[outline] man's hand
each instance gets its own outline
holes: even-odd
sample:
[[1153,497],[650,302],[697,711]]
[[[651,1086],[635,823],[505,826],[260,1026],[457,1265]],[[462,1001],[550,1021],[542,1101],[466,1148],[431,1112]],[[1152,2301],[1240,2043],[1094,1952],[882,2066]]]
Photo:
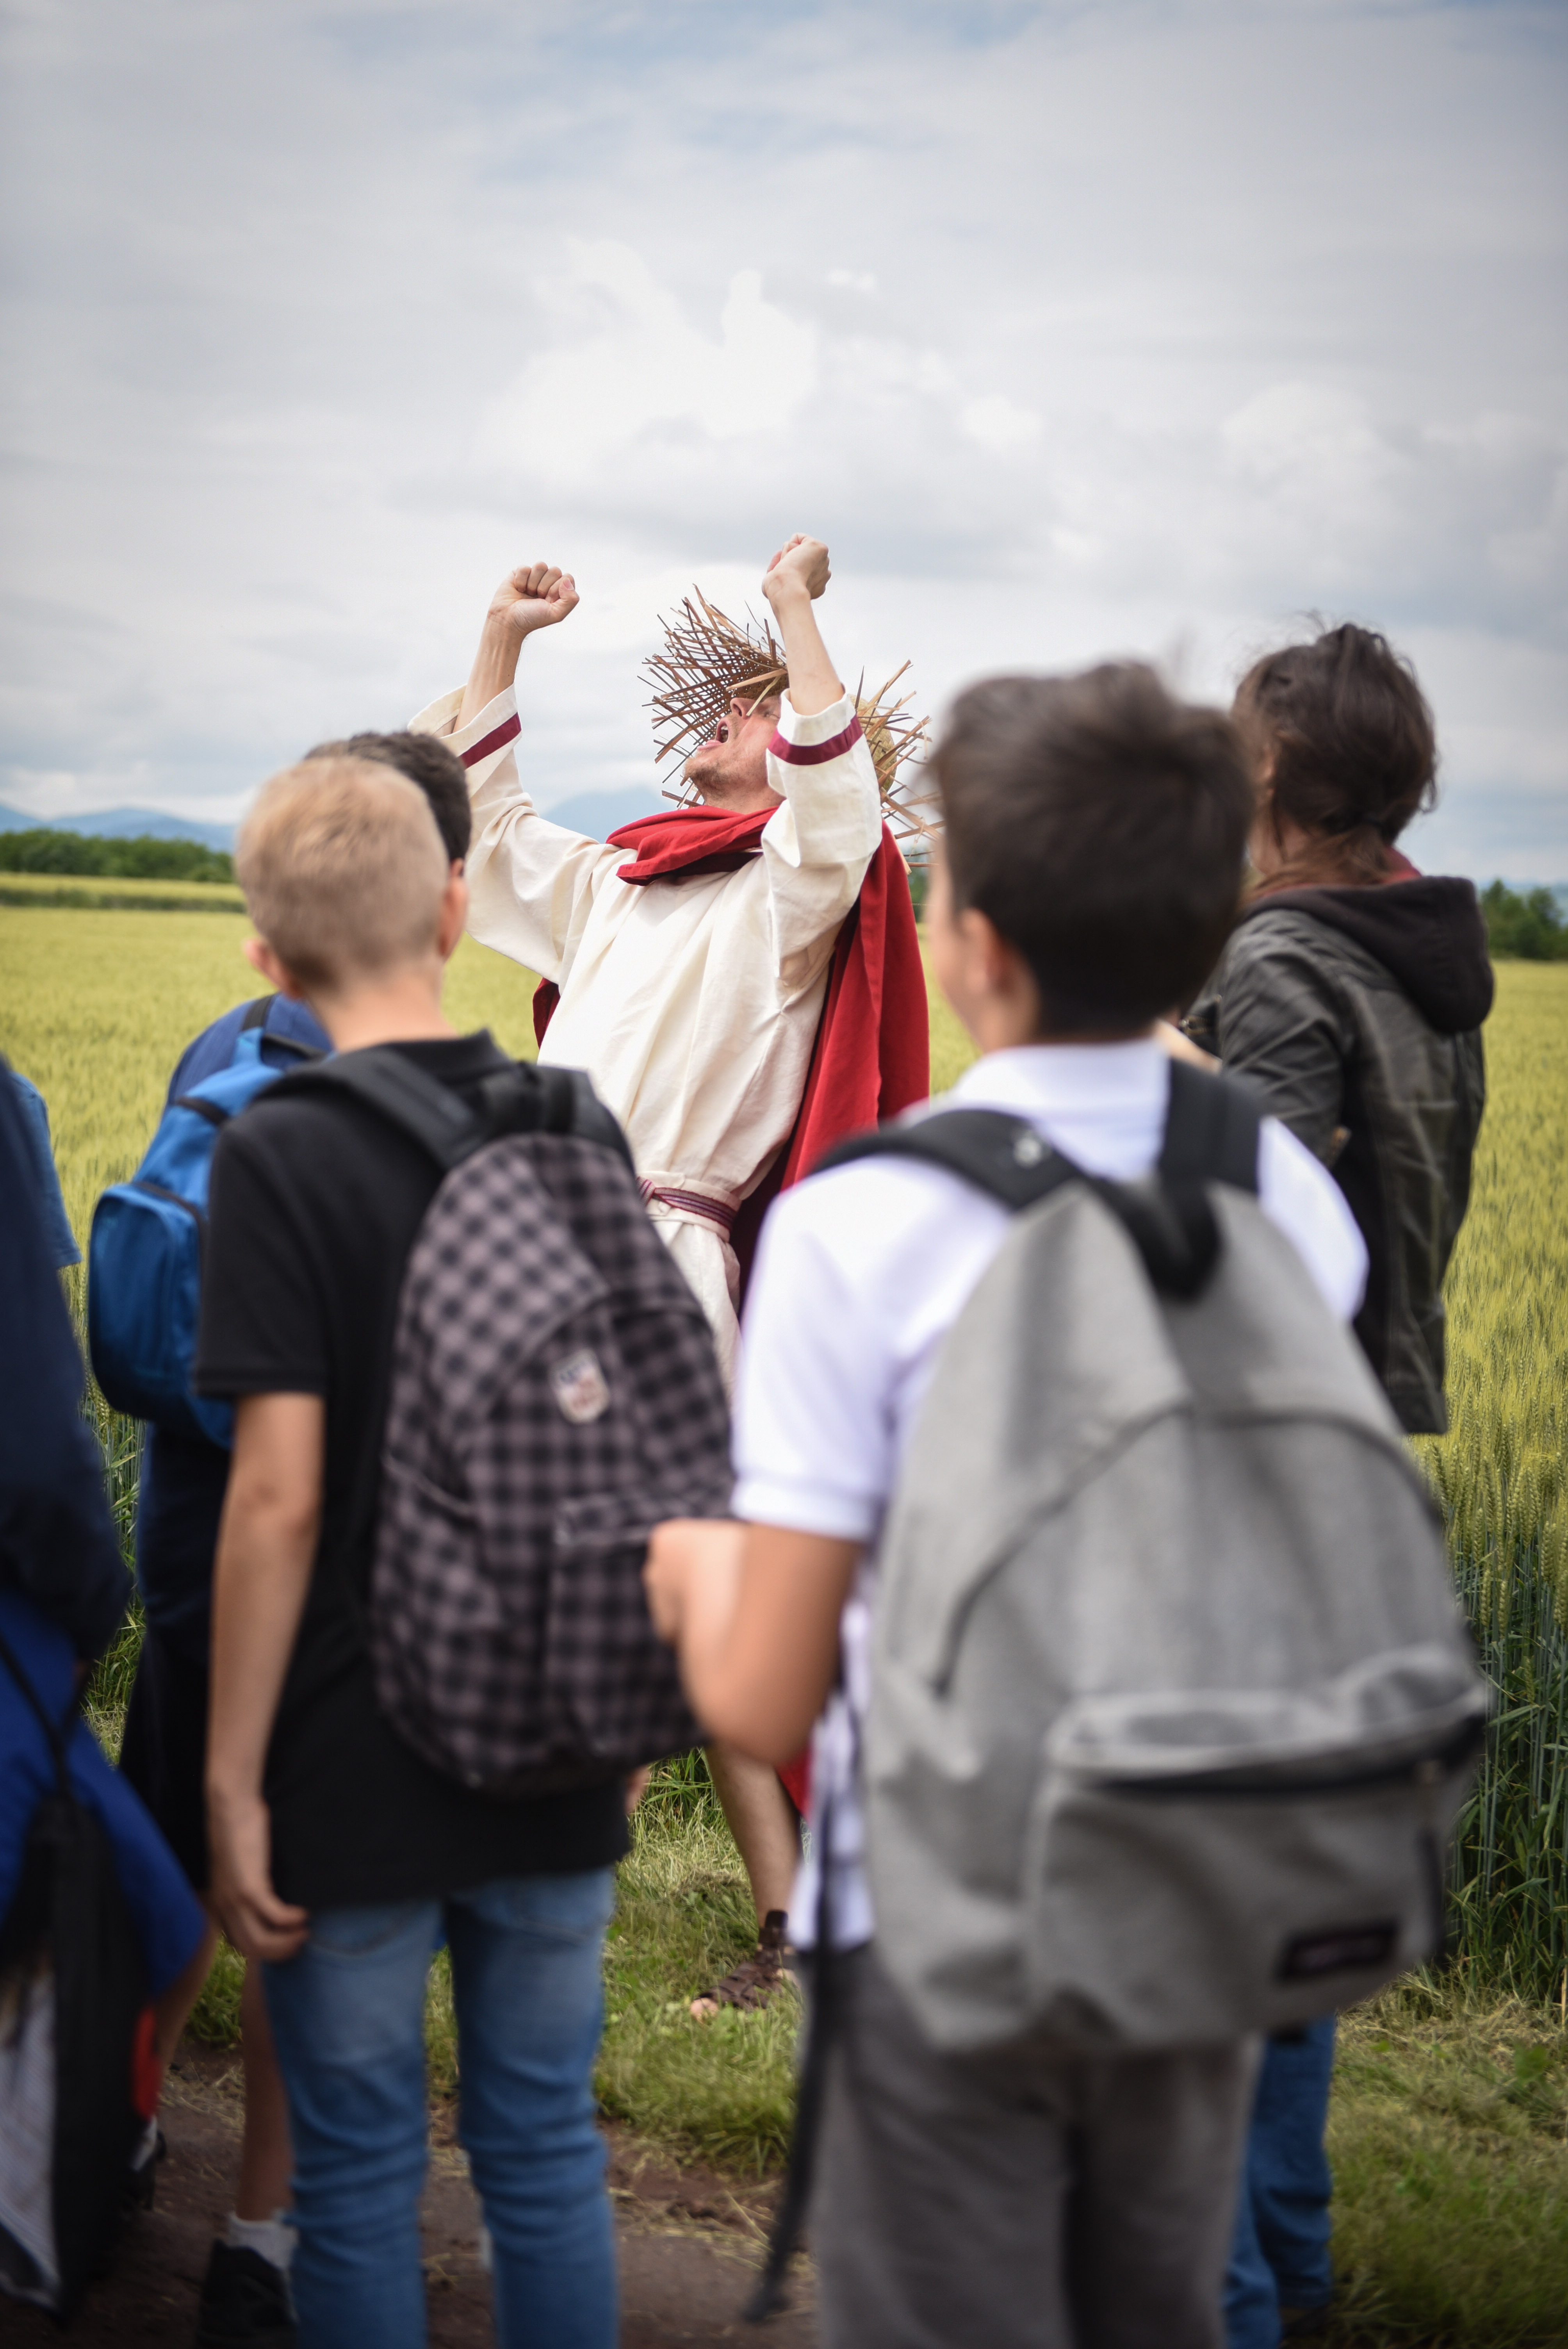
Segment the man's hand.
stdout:
[[812,600],[821,595],[830,579],[829,550],[824,543],[797,533],[774,555],[762,583],[762,591],[779,621],[789,674],[789,699],[795,712],[803,718],[817,715],[842,698],[843,688],[818,630]]
[[771,559],[762,583],[762,594],[777,612],[780,602],[803,590],[810,600],[821,596],[831,575],[827,544],[797,533]]
[[307,1937],[308,1911],[278,1899],[270,1874],[270,1813],[260,1796],[228,1795],[210,1784],[208,1800],[211,1856],[211,1899],[232,1944],[245,1956],[276,1962],[294,1957]]
[[573,577],[554,565],[539,561],[513,570],[497,587],[489,607],[473,665],[455,725],[460,732],[498,696],[513,685],[521,646],[529,634],[559,623],[576,608],[579,598]]
[[513,571],[500,584],[491,600],[487,617],[520,639],[540,628],[558,624],[575,609],[580,598],[573,577],[556,566],[538,561]]

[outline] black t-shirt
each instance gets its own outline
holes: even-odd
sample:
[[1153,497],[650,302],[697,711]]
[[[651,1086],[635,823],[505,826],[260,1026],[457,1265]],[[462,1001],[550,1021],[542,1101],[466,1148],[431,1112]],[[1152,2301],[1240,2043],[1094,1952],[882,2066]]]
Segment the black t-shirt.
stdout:
[[[310,1586],[269,1749],[264,1791],[271,1809],[273,1881],[280,1897],[315,1909],[431,1898],[511,1875],[582,1871],[611,1864],[626,1847],[621,1780],[522,1802],[476,1794],[434,1770],[398,1737],[376,1707],[366,1620],[379,1484],[379,1454],[399,1293],[407,1258],[440,1177],[434,1163],[415,1142],[352,1098],[279,1099],[264,1092],[221,1134],[214,1153],[195,1386],[202,1394],[311,1393],[325,1399],[325,1465],[321,1532]],[[466,1038],[398,1045],[420,1069],[461,1091],[507,1061],[486,1032]]]

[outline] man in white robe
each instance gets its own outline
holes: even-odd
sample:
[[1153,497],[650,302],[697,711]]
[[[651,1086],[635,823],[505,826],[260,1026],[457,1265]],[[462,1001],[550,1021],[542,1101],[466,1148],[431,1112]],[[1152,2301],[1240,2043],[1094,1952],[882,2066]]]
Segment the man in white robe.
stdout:
[[[684,844],[675,869],[653,857],[660,877],[629,882],[632,851],[554,826],[536,811],[517,773],[515,673],[526,637],[567,618],[579,600],[571,574],[538,562],[510,574],[491,599],[468,687],[430,705],[412,725],[444,738],[468,767],[475,826],[468,865],[471,933],[560,988],[540,1059],[584,1069],[624,1127],[655,1222],[707,1313],[727,1381],[733,1375],[740,1275],[729,1237],[738,1208],[770,1170],[799,1112],[836,940],[883,838],[877,774],[855,709],[830,661],[812,609],[830,576],[826,545],[798,536],[775,556],[761,585],[783,643],[789,681],[784,695],[731,701],[727,717],[685,767],[728,859],[711,871]],[[794,1808],[773,1772],[725,1746],[708,1754],[716,1784],[752,1882],[761,1935],[758,1953],[720,1988],[726,2002],[754,2004],[772,1987],[799,1850]],[[703,823],[674,829],[701,847]]]

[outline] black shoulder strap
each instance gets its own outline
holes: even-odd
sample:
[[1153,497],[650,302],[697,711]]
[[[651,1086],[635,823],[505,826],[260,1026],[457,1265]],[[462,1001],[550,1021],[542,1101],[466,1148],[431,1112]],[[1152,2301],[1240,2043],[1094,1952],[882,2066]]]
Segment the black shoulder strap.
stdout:
[[812,1172],[878,1156],[911,1158],[942,1167],[977,1185],[1015,1213],[1034,1204],[1069,1181],[1082,1182],[1117,1216],[1140,1252],[1150,1278],[1161,1292],[1188,1299],[1201,1292],[1220,1253],[1220,1231],[1204,1187],[1215,1181],[1256,1193],[1260,1112],[1248,1088],[1184,1062],[1172,1061],[1166,1131],[1154,1176],[1142,1182],[1117,1183],[1089,1174],[1045,1141],[1028,1121],[996,1111],[954,1110],[847,1139],[826,1153]]
[[243,1033],[260,1028],[264,1029],[272,1004],[277,998],[270,994],[251,1000],[246,1006],[240,1025],[240,1032]]
[[1187,1061],[1177,1060],[1171,1063],[1167,1125],[1159,1164],[1161,1178],[1174,1188],[1213,1180],[1255,1195],[1258,1188],[1258,1153],[1262,1110],[1252,1089],[1235,1076],[1204,1071]]
[[[1015,1211],[1032,1205],[1070,1179],[1095,1181],[1044,1139],[1027,1120],[997,1111],[955,1110],[853,1135],[829,1149],[815,1164],[813,1174],[868,1157],[908,1157],[938,1165],[973,1183]],[[1215,1180],[1255,1194],[1261,1111],[1250,1088],[1236,1081],[1177,1060],[1171,1063],[1168,1119],[1157,1172],[1164,1184],[1175,1190]]]
[[486,1077],[480,1088],[482,1108],[472,1110],[459,1093],[422,1069],[393,1046],[376,1046],[345,1053],[280,1078],[264,1098],[304,1096],[324,1088],[350,1095],[415,1140],[447,1173],[490,1141],[510,1133],[549,1132],[577,1134],[616,1152],[630,1168],[630,1154],[619,1127],[581,1072],[516,1062]]
[[1001,1112],[977,1109],[950,1111],[851,1136],[830,1148],[815,1164],[813,1174],[867,1158],[884,1157],[913,1159],[938,1166],[973,1184],[1015,1212],[1034,1204],[1070,1179],[1086,1179],[1076,1164],[1050,1146],[1026,1120]]

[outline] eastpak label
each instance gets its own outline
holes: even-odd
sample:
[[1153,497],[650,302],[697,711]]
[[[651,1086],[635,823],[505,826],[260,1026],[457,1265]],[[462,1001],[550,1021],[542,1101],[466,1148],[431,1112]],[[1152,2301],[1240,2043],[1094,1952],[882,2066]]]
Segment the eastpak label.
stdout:
[[1282,1982],[1309,1980],[1338,1971],[1368,1969],[1387,1963],[1397,1946],[1398,1932],[1398,1920],[1383,1920],[1295,1935],[1284,1944],[1275,1978]]

